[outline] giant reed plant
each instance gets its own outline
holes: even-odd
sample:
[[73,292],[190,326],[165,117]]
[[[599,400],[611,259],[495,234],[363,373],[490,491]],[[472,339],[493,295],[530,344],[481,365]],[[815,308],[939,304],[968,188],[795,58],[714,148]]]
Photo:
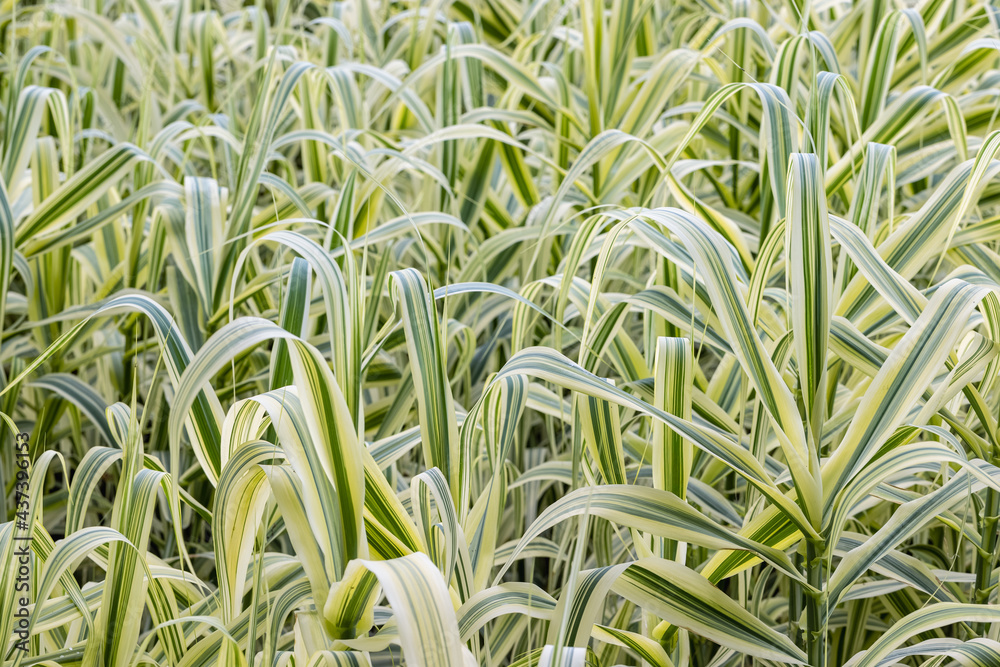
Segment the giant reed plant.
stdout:
[[[86,0],[22,4],[0,4],[0,406],[5,424],[0,449],[0,627],[4,665],[173,666],[508,665],[711,667],[752,664],[986,666],[1000,665],[998,575],[1000,353],[1000,13],[985,2],[556,0],[371,1]],[[19,485],[12,432],[30,432],[31,480]],[[32,555],[26,607],[16,555],[26,542]],[[27,649],[13,645],[16,613],[28,613]]]

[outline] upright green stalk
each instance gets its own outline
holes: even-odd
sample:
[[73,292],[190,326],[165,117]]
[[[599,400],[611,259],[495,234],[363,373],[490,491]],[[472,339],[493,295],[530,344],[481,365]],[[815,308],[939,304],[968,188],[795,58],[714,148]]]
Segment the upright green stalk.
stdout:
[[[988,488],[985,505],[983,511],[981,524],[982,546],[976,551],[976,576],[974,598],[975,604],[987,604],[994,589],[992,585],[992,575],[996,561],[996,553],[998,533],[998,521],[1000,517],[1000,494],[994,488]],[[980,636],[984,635],[986,628],[986,624],[978,624],[974,627]]]
[[822,623],[823,613],[822,607],[823,573],[822,569],[824,549],[822,543],[814,540],[808,540],[806,544],[806,572],[808,584],[816,591],[806,591],[805,597],[806,603],[806,650],[808,658],[808,664],[814,667],[825,667],[826,661],[826,633]]

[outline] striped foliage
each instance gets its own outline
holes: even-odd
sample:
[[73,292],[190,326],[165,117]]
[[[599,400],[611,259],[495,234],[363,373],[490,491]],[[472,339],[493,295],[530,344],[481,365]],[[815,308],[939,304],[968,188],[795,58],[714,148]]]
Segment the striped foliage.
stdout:
[[[993,667],[1000,664],[1000,128],[1000,11],[981,0],[849,3],[592,0],[514,3],[507,0],[329,1],[74,0],[67,3],[0,3],[0,653],[3,667],[66,667],[629,666]],[[15,455],[18,432],[31,435],[23,458]]]

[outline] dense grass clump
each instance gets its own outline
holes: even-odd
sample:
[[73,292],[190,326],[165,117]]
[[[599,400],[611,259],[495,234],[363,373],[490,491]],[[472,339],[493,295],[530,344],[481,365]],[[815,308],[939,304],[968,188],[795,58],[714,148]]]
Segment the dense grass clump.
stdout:
[[0,4],[0,523],[0,632],[3,666],[320,667],[405,664],[411,667],[729,667],[800,662],[815,667],[995,667],[1000,664],[1000,607],[997,603],[1000,437],[1000,10],[982,2],[599,0],[307,0],[83,0],[25,3]]

